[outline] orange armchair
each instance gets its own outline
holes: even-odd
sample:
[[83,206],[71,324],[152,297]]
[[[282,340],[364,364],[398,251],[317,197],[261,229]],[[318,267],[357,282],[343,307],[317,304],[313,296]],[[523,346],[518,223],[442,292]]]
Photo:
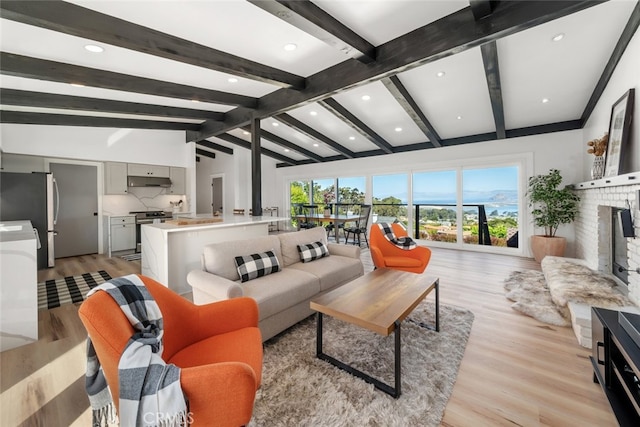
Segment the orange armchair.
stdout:
[[[164,344],[163,359],[181,368],[181,387],[189,402],[190,418],[195,426],[237,426],[249,424],[252,414],[255,395],[261,381],[263,351],[261,334],[258,328],[258,308],[255,300],[248,298],[238,298],[197,306],[151,278],[139,276],[157,303],[163,315],[164,329]],[[79,310],[79,315],[92,341],[117,408],[119,403],[118,384],[118,363],[126,344],[134,331],[116,302],[105,292],[97,292],[83,302]]]
[[[430,260],[431,254],[431,250],[423,246],[419,246],[411,250],[404,250],[397,247],[386,239],[382,231],[377,224],[373,224],[370,229],[370,251],[375,268],[388,268],[406,271],[416,273],[422,273],[426,268]],[[405,228],[400,224],[394,222],[391,226],[396,237],[403,237],[408,235]]]

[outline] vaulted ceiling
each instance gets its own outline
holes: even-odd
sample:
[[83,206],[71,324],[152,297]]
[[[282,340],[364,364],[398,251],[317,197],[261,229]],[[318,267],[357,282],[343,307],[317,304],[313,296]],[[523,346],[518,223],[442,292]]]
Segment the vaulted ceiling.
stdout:
[[[579,128],[583,127],[640,21],[640,7],[637,0],[588,1],[392,0],[183,0],[167,1],[137,0],[1,1],[0,6],[0,123],[185,130],[187,142],[196,141],[199,155],[212,156],[217,151],[232,154],[234,150],[251,148],[251,125],[260,124],[262,154],[279,160],[279,167],[426,149]],[[87,46],[99,46],[103,52],[91,52]]]

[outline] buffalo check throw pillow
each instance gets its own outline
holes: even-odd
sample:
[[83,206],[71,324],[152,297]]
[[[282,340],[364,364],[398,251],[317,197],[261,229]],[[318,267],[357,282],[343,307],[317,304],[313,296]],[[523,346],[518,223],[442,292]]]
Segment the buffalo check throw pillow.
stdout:
[[258,253],[245,256],[235,256],[235,263],[242,282],[244,282],[273,273],[278,272],[280,268],[278,260],[272,249],[263,253]]
[[328,249],[326,245],[320,241],[307,244],[298,245],[298,250],[300,254],[301,261],[304,263],[312,261],[329,255]]

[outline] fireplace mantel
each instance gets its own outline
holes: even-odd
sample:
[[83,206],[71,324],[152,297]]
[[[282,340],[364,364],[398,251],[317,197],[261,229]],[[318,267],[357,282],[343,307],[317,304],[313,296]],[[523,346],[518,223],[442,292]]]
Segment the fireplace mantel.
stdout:
[[576,190],[581,190],[597,188],[625,186],[639,184],[640,182],[640,171],[638,172],[634,172],[613,177],[608,177],[597,180],[588,181],[580,183],[574,184],[573,187]]

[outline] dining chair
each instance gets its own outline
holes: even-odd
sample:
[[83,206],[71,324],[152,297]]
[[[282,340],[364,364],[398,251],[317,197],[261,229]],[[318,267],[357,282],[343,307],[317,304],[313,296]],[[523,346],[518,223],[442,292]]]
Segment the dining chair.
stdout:
[[356,244],[356,237],[358,246],[362,245],[361,244],[361,235],[364,237],[367,247],[369,247],[368,237],[367,239],[368,224],[371,211],[371,205],[366,205],[362,204],[364,205],[360,205],[360,213],[359,217],[356,221],[354,226],[344,228],[345,236],[345,244],[347,244],[350,235],[353,234],[353,244]]
[[302,205],[302,215],[304,215],[304,221],[300,225],[300,229],[307,229],[316,227],[318,224],[316,220],[317,217],[318,207],[317,205]]

